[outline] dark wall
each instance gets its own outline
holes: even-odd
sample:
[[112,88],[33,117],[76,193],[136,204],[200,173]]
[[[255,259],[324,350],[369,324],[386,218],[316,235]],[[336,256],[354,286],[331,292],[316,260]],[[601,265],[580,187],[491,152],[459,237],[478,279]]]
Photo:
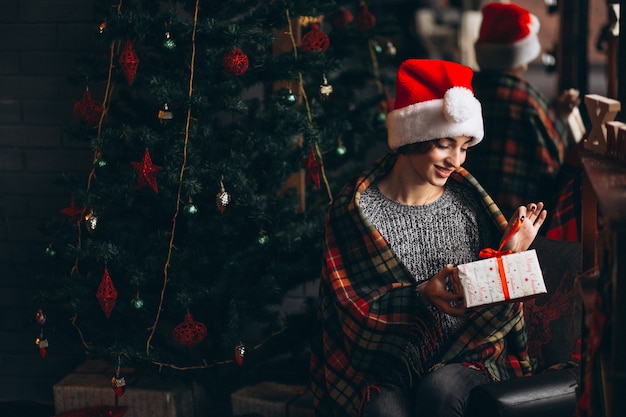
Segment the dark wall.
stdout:
[[[53,396],[52,385],[84,359],[75,342],[71,344],[50,319],[44,328],[49,345],[47,358],[41,357],[35,341],[41,331],[35,320],[36,305],[32,302],[33,277],[44,262],[44,250],[47,245],[38,228],[48,218],[70,203],[68,192],[54,183],[59,173],[73,170],[87,173],[91,163],[91,153],[86,147],[63,137],[63,127],[76,122],[72,114],[72,105],[82,97],[84,86],[72,85],[67,78],[76,71],[75,59],[83,51],[94,47],[97,25],[91,0],[0,0],[0,311],[0,400],[29,400],[52,402]],[[57,318],[69,327],[67,318]]]

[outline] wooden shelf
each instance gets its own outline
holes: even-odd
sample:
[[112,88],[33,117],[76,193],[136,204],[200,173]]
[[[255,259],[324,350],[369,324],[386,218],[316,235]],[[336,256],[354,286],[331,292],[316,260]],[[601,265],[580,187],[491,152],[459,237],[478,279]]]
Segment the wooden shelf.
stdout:
[[[626,402],[623,398],[626,388],[626,363],[623,358],[626,353],[626,334],[623,330],[626,324],[626,166],[596,153],[585,151],[580,153],[583,170],[582,211],[582,223],[583,269],[590,272],[580,280],[584,298],[588,300],[585,304],[587,318],[603,316],[607,319],[604,329],[598,329],[597,321],[587,320],[587,328],[583,329],[583,348],[595,344],[599,347],[595,357],[588,356],[582,360],[592,363],[591,374],[581,375],[581,389],[585,389],[585,383],[592,381],[595,394],[591,406],[593,416],[614,417],[626,416]],[[600,332],[602,342],[584,339],[590,335],[596,335]],[[581,372],[588,372],[584,365]]]
[[591,152],[586,151],[579,153],[585,173],[593,189],[598,204],[604,218],[608,218],[614,221],[626,221],[626,166],[620,164],[605,157]]

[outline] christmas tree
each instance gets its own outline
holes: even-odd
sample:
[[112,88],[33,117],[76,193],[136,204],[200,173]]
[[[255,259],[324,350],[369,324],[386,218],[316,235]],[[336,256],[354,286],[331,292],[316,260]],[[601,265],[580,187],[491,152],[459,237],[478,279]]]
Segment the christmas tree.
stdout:
[[93,169],[84,176],[64,176],[61,180],[71,191],[71,201],[44,227],[50,241],[47,272],[38,279],[41,314],[70,319],[88,355],[130,365],[183,373],[230,376],[234,384],[219,381],[227,388],[246,382],[243,373],[278,351],[306,350],[307,315],[283,318],[278,308],[287,290],[317,279],[320,270],[323,221],[332,195],[371,158],[371,150],[386,143],[384,120],[388,104],[386,86],[393,84],[383,67],[393,67],[394,46],[386,39],[394,31],[373,16],[365,3],[350,1],[180,1],[172,3],[147,0],[100,4],[102,20],[94,30],[99,46],[79,63],[76,82],[86,85],[84,96],[73,105],[77,123],[67,128],[74,139],[88,142],[93,150]]

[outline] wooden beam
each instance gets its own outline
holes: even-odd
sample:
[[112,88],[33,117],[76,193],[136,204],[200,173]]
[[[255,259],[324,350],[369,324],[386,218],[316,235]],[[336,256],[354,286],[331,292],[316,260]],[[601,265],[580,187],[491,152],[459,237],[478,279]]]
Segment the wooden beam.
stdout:
[[607,95],[609,98],[618,99],[618,46],[619,32],[619,13],[620,5],[618,4],[609,2],[607,5],[609,28],[607,35],[607,68],[606,72],[607,78]]
[[588,30],[589,0],[580,0],[576,1],[559,1],[560,15],[560,40],[557,51],[558,91],[562,91],[572,88],[577,88],[584,96],[588,91],[588,54],[587,49],[589,28]]
[[[617,4],[618,12],[618,24],[619,30],[618,39],[622,37],[622,42],[618,42],[617,50],[618,48],[616,68],[617,91],[617,99],[622,103],[626,103],[626,42],[623,38],[623,34],[626,33],[626,20],[624,17],[624,8],[618,0]],[[624,122],[626,122],[626,112],[620,112],[617,116],[617,120]]]

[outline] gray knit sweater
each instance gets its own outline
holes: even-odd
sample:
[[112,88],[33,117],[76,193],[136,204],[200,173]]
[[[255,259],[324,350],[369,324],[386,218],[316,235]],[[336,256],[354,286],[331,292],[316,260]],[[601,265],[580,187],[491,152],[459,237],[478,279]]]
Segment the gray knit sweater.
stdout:
[[[473,192],[454,181],[448,181],[443,195],[435,201],[423,206],[404,205],[389,199],[380,192],[376,183],[366,189],[360,197],[359,205],[361,209],[386,240],[398,258],[412,274],[418,283],[429,279],[438,272],[447,264],[457,265],[477,260],[477,256],[480,249],[496,244],[499,237],[494,223],[486,214],[479,197]],[[463,323],[464,317],[452,317],[433,308],[431,310],[439,323],[444,336],[444,342]],[[436,350],[431,355],[436,356]]]

